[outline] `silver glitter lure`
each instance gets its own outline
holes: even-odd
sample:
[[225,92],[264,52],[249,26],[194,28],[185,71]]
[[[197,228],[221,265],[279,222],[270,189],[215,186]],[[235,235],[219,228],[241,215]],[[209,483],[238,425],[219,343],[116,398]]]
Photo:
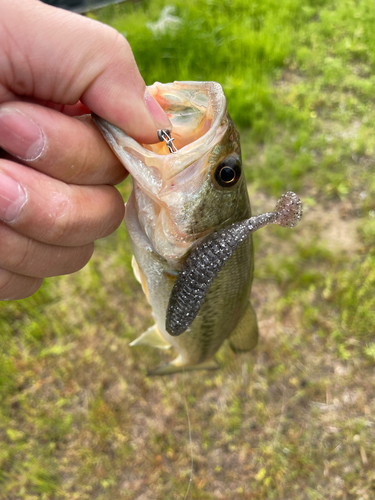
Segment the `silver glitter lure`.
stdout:
[[277,224],[284,227],[291,228],[298,224],[302,216],[302,204],[296,193],[288,192],[280,197],[274,212],[258,215],[231,225],[218,232],[213,233],[209,238],[198,246],[189,256],[183,265],[174,285],[169,301],[166,317],[166,331],[173,336],[178,336],[185,332],[197,315],[212,283],[229,258],[247,237],[248,235],[269,224]]

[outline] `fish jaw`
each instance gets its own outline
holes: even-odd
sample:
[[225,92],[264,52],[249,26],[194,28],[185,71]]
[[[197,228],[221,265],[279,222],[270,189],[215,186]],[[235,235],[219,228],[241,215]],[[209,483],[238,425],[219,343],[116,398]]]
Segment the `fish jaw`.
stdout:
[[[211,172],[215,165],[229,154],[241,155],[238,133],[226,109],[226,100],[220,85],[214,82],[175,82],[171,84],[155,84],[149,87],[149,91],[166,111],[173,125],[172,136],[176,139],[174,144],[180,149],[171,155],[163,150],[164,144],[150,145],[143,145],[136,142],[119,129],[98,117],[94,116],[95,121],[115,153],[133,178],[135,197],[138,208],[139,221],[156,251],[167,260],[176,264],[188,254],[192,247],[198,243],[210,232],[221,227],[223,223],[231,223],[238,203],[235,190],[229,194],[214,190]],[[219,215],[217,209],[222,204],[229,213]]]
[[[93,117],[107,141],[133,178],[134,189],[126,205],[125,220],[137,266],[137,273],[151,307],[157,330],[165,341],[177,350],[178,356],[174,363],[149,374],[168,374],[191,369],[207,369],[214,368],[212,360],[225,339],[229,337],[244,316],[247,307],[252,280],[253,266],[253,250],[250,236],[228,260],[225,267],[210,288],[206,299],[197,316],[186,332],[177,337],[169,334],[166,329],[166,310],[177,275],[189,253],[207,234],[249,217],[251,213],[244,175],[238,177],[235,184],[228,189],[217,185],[216,174],[228,158],[241,164],[241,155],[239,134],[226,109],[226,101],[220,85],[213,83],[176,82],[168,85],[155,84],[149,90],[167,113],[173,125],[172,135],[179,152],[169,154],[164,143],[149,145],[138,144],[120,130],[97,117]],[[154,341],[148,334],[138,342]],[[254,332],[249,332],[251,339],[257,338]],[[207,110],[202,118],[202,107]]]
[[226,99],[221,86],[215,82],[176,82],[169,84],[162,84],[157,82],[148,88],[149,92],[159,103],[167,113],[173,127],[173,132],[174,143],[179,151],[171,156],[164,142],[150,145],[138,143],[126,134],[122,130],[94,114],[94,120],[113,150],[132,177],[136,179],[147,192],[157,193],[168,185],[167,181],[180,173],[210,151],[213,145],[218,143],[225,129]]

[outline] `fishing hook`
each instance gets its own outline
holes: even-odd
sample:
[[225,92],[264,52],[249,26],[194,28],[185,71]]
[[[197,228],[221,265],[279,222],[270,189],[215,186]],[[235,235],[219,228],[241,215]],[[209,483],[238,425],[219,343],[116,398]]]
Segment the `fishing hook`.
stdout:
[[171,137],[171,132],[168,130],[158,130],[157,132],[159,141],[161,142],[164,140],[170,152],[170,153],[174,153],[178,151],[174,144],[173,145],[174,138]]

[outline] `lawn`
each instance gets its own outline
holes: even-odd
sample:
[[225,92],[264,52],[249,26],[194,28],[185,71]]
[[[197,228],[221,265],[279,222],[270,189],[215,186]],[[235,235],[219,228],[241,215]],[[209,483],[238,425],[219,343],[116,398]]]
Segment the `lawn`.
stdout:
[[[89,15],[113,26],[127,37],[146,82],[182,80],[214,80],[222,83],[228,99],[228,109],[241,132],[244,165],[254,214],[272,209],[278,195],[292,188],[304,202],[304,218],[293,232],[272,226],[255,234],[255,275],[252,297],[260,325],[260,341],[253,353],[236,356],[225,343],[217,356],[222,369],[214,373],[196,372],[147,379],[145,370],[174,355],[143,347],[129,348],[130,341],[152,324],[150,309],[132,273],[130,247],[124,225],[111,237],[98,241],[92,261],[78,274],[46,280],[40,292],[26,300],[0,303],[0,500],[214,500],[218,499],[279,500],[372,500],[375,496],[375,292],[375,97],[375,3],[371,0],[175,0],[172,5],[159,0],[111,6]],[[132,187],[129,179],[119,188],[126,199]]]

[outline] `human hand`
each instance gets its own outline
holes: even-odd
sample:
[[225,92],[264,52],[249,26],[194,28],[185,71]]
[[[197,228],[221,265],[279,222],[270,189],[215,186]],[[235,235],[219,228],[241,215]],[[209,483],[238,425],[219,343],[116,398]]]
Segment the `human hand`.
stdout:
[[121,128],[138,141],[148,143],[157,142],[157,128],[170,128],[170,122],[156,101],[148,94],[143,80],[139,73],[130,48],[125,39],[111,28],[86,18],[48,6],[36,0],[2,0],[0,6],[0,146],[4,151],[0,160],[0,300],[20,299],[29,296],[41,286],[44,277],[70,273],[82,268],[91,257],[95,240],[113,232],[121,222],[124,212],[124,205],[120,194],[113,186],[125,178],[126,173],[88,116],[76,116],[92,111]]

